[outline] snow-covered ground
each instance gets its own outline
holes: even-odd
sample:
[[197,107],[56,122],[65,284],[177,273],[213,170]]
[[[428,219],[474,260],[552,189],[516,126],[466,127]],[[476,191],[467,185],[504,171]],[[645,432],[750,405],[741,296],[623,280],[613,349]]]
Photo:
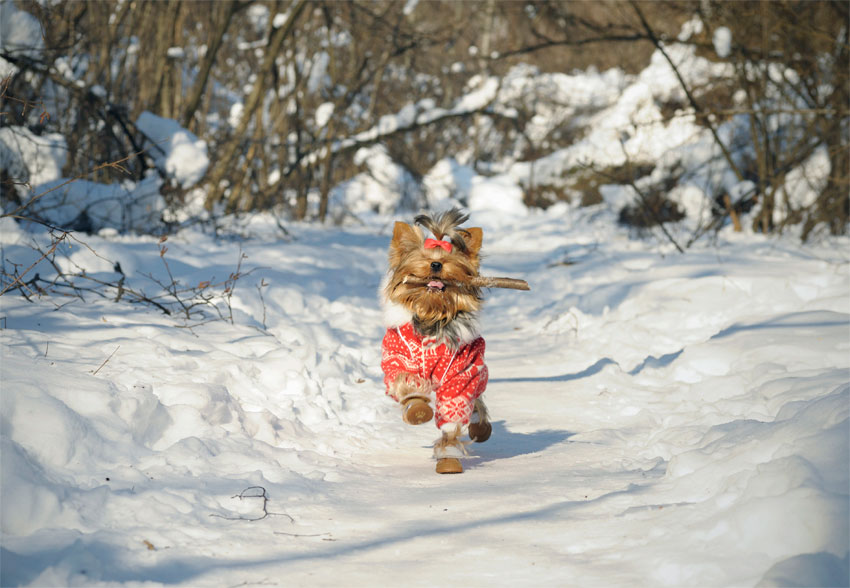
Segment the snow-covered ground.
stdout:
[[[434,426],[408,427],[382,389],[379,361],[383,329],[376,296],[394,217],[368,217],[365,226],[344,229],[292,224],[285,239],[271,218],[254,216],[243,240],[216,238],[189,228],[168,239],[165,257],[175,278],[188,285],[225,280],[244,253],[241,277],[232,293],[233,323],[219,320],[186,328],[185,322],[150,307],[86,295],[86,300],[56,296],[31,302],[11,291],[0,297],[2,374],[2,586],[225,586],[508,585],[657,586],[848,585],[850,476],[850,238],[825,239],[803,246],[795,239],[723,232],[680,255],[661,241],[629,238],[613,221],[617,212],[604,204],[582,210],[561,205],[520,216],[493,211],[473,214],[472,223],[485,226],[484,274],[527,279],[532,291],[490,290],[482,319],[491,378],[486,395],[495,423],[491,441],[473,447],[464,475],[438,476],[429,455]],[[144,273],[165,278],[158,238],[106,232],[60,248],[59,263],[114,280],[112,264],[119,261],[131,287],[156,291]],[[38,257],[28,246],[39,234],[25,232],[7,219],[1,229],[4,258],[22,262]]]
[[[658,51],[644,72],[632,77],[618,70],[547,74],[519,65],[502,80],[475,75],[450,109],[425,98],[332,147],[365,144],[399,129],[486,107],[511,118],[519,107],[539,104],[523,136],[542,147],[554,129],[584,129],[578,141],[529,163],[515,153],[476,168],[469,148],[440,161],[419,181],[378,142],[354,155],[363,172],[331,190],[331,216],[345,228],[291,223],[284,232],[272,216],[253,214],[214,236],[191,224],[207,216],[201,180],[210,163],[206,141],[149,112],[136,119],[161,173],[109,186],[61,177],[68,142],[59,133],[34,134],[24,126],[0,128],[0,168],[33,186],[29,210],[60,226],[87,227],[98,234],[72,236],[57,246],[56,269],[116,284],[119,263],[128,289],[152,297],[173,280],[216,304],[188,322],[113,288],[23,298],[14,288],[0,295],[0,581],[4,586],[509,586],[850,586],[850,238],[815,232],[806,246],[794,234],[766,237],[725,227],[679,254],[658,230],[638,239],[616,223],[619,210],[636,199],[632,185],[599,186],[603,203],[584,209],[560,203],[544,211],[525,208],[525,191],[546,185],[580,200],[574,170],[652,163],[652,173],[635,181],[643,189],[685,171],[668,195],[689,217],[666,228],[680,244],[709,222],[714,196],[726,192],[738,199],[753,189],[718,158],[714,137],[685,111],[668,121],[661,106],[684,101],[680,81]],[[403,425],[397,406],[384,395],[379,364],[383,329],[377,296],[395,211],[427,202],[437,208],[462,203],[485,232],[483,274],[527,279],[531,292],[490,291],[482,320],[491,380],[486,395],[494,421],[493,438],[473,451],[462,476],[437,476],[430,456],[435,427]],[[55,268],[38,257],[52,246],[42,227],[28,228],[0,218],[0,253],[5,289],[10,273],[52,280]],[[812,204],[831,171],[824,146],[786,176],[784,204],[798,211]],[[672,43],[666,49],[695,87],[728,75],[729,65],[698,57],[693,47]],[[0,1],[0,30],[25,30],[35,20]],[[159,190],[165,178],[191,191],[184,207],[168,210]],[[750,123],[742,114],[717,126],[729,146]],[[162,218],[185,225],[167,240],[130,233],[163,231]],[[728,29],[713,36],[717,54],[729,54]],[[320,127],[332,113],[324,104],[315,118]],[[176,312],[180,303],[158,298]]]

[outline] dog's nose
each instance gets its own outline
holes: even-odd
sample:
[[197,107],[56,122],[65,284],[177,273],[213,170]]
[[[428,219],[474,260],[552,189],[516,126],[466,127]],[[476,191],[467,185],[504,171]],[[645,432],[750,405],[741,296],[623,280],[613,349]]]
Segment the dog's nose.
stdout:
[[432,262],[431,261],[430,267],[432,272],[434,273],[438,273],[441,271],[443,263],[436,261]]

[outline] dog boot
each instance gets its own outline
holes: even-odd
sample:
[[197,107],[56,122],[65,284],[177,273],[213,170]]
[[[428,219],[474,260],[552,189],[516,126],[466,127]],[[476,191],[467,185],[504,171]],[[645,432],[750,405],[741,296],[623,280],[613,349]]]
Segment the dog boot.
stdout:
[[468,433],[471,440],[478,443],[482,443],[486,441],[490,438],[492,431],[492,427],[489,421],[489,415],[486,406],[482,400],[479,398],[475,400],[473,411],[468,428]]
[[455,423],[448,423],[442,427],[442,433],[441,438],[436,441],[434,447],[434,457],[437,458],[436,471],[439,474],[456,474],[463,473],[463,468],[459,458],[467,454],[464,444],[459,438],[462,430],[460,425]]
[[463,473],[463,467],[459,459],[455,458],[442,458],[438,460],[436,467],[436,473],[441,474],[456,474]]
[[411,397],[404,401],[402,407],[402,414],[404,422],[411,425],[419,425],[430,421],[433,416],[433,411],[429,404],[427,399],[419,397]]

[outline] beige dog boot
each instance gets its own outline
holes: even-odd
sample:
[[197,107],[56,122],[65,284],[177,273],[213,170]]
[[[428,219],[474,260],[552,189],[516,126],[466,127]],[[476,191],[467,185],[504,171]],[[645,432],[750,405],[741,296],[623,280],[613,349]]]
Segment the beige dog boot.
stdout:
[[456,474],[463,473],[463,467],[459,459],[455,458],[442,458],[438,460],[436,467],[436,473],[441,474]]
[[436,441],[434,447],[434,457],[437,458],[436,471],[439,474],[456,474],[463,473],[463,468],[459,458],[467,454],[464,444],[459,438],[462,431],[461,425],[457,423],[447,423],[441,428],[442,432],[441,438]]

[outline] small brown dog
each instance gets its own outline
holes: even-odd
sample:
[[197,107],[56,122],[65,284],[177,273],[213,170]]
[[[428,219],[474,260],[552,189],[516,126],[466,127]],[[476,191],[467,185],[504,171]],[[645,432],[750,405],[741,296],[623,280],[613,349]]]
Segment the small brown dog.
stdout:
[[[382,343],[382,366],[387,394],[401,404],[405,423],[416,425],[430,421],[435,412],[429,404],[434,396],[436,412],[436,425],[443,432],[434,447],[438,473],[461,473],[463,468],[458,458],[466,455],[465,444],[460,438],[467,433],[472,441],[482,442],[488,439],[492,430],[482,398],[488,379],[488,372],[484,360],[485,341],[479,334],[477,316],[482,304],[481,289],[468,283],[479,273],[479,254],[483,234],[480,228],[459,228],[469,217],[456,209],[432,215],[418,215],[412,225],[396,221],[389,251],[389,272],[380,292],[387,330]],[[429,230],[436,238],[427,238],[420,226]]]

